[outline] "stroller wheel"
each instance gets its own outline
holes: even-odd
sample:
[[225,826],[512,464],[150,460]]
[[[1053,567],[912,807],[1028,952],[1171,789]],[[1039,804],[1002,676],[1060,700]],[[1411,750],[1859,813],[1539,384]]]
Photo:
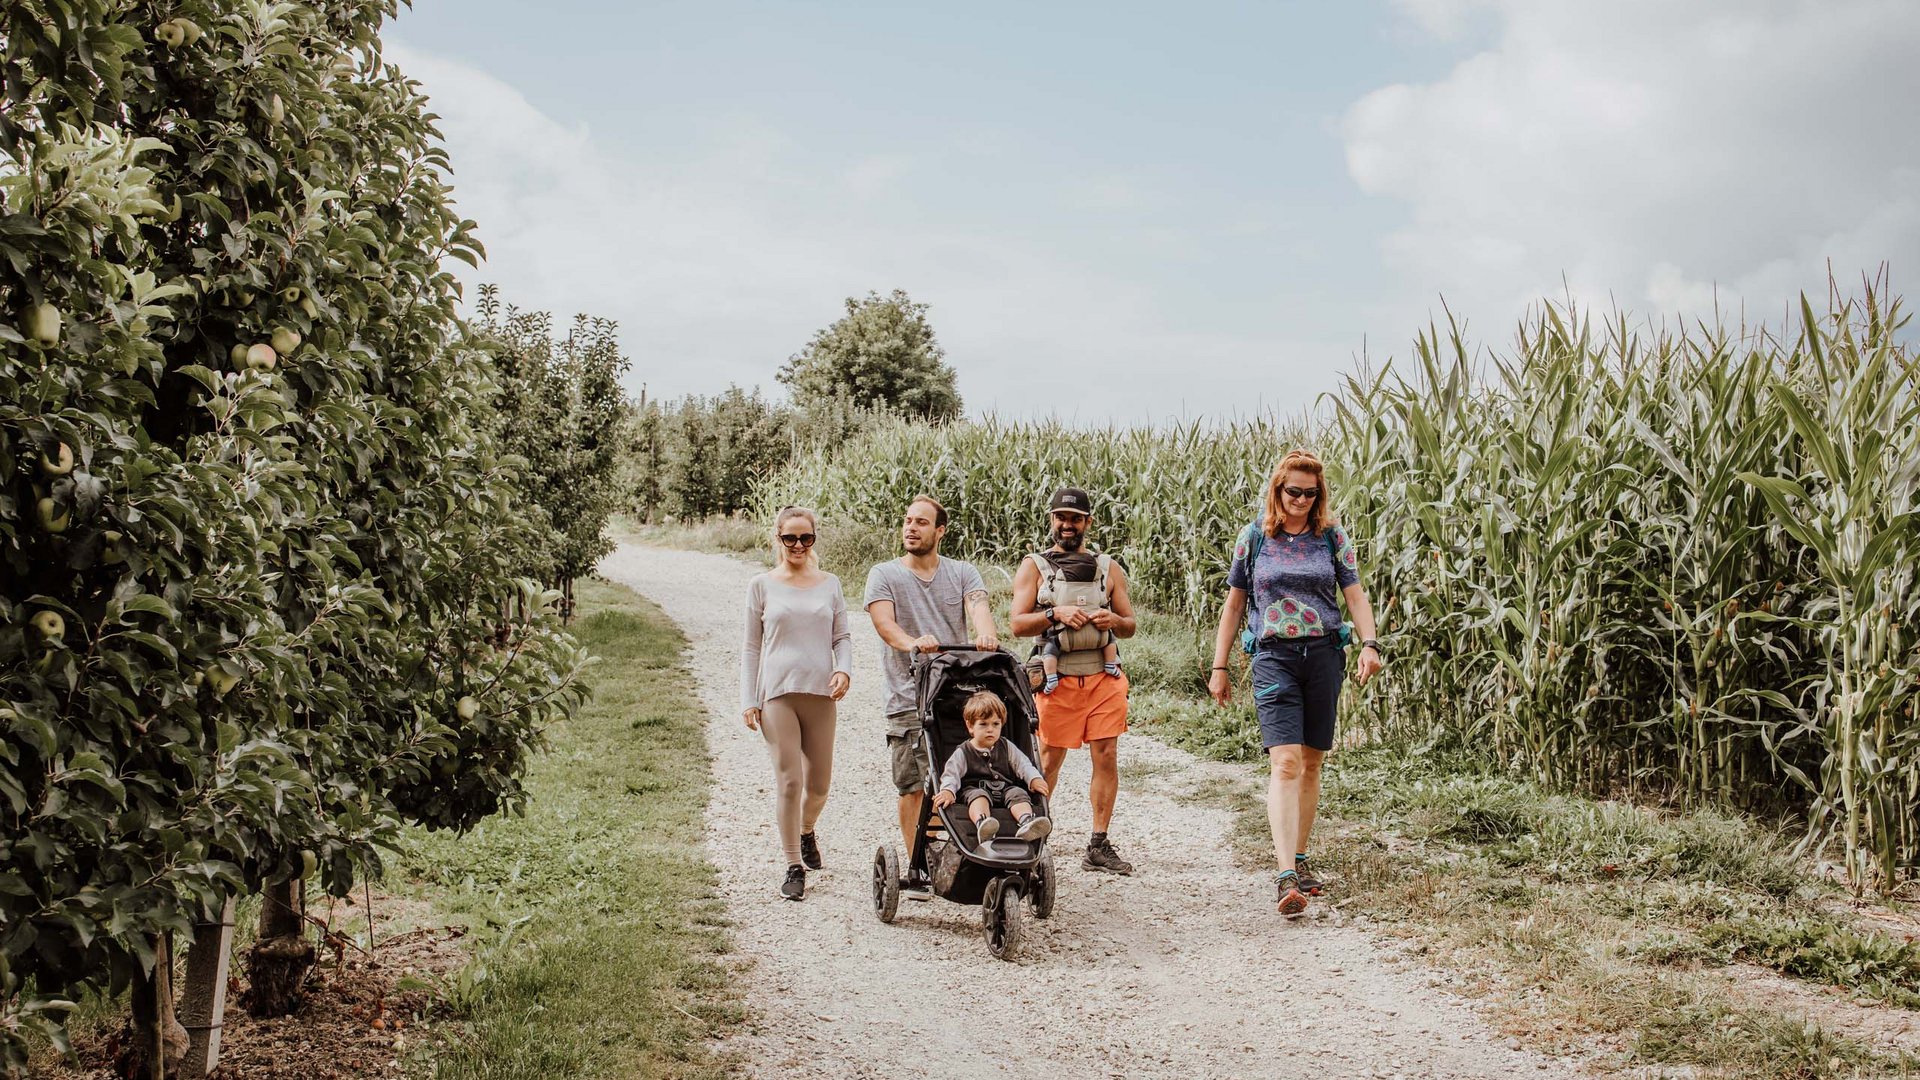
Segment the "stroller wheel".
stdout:
[[996,959],[1011,960],[1016,956],[1024,937],[1023,910],[1020,879],[1012,876],[1003,876],[995,879],[987,885],[982,904],[983,929],[989,951]]
[[1054,907],[1058,881],[1054,868],[1051,852],[1047,851],[1041,857],[1033,870],[1031,898],[1032,912],[1035,918],[1044,920],[1051,917]]
[[884,844],[877,849],[874,861],[872,887],[873,903],[876,914],[883,923],[892,923],[896,917],[900,895],[900,859],[894,845]]

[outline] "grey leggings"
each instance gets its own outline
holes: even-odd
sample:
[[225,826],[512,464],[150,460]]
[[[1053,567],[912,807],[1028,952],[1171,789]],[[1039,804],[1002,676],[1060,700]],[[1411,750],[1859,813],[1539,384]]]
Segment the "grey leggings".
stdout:
[[836,724],[836,704],[831,697],[793,692],[766,701],[760,726],[774,764],[776,820],[787,864],[801,863],[800,834],[812,831],[829,795]]

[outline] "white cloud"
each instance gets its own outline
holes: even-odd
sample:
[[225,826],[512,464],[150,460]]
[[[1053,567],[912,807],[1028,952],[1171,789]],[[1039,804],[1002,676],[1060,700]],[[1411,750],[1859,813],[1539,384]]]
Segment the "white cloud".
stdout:
[[[1346,348],[1307,340],[1191,330],[1146,281],[1023,235],[1018,225],[995,228],[951,224],[913,204],[911,180],[944,164],[880,148],[823,165],[773,131],[734,120],[710,123],[706,144],[657,161],[635,160],[581,125],[567,125],[542,112],[518,89],[482,70],[406,46],[389,46],[391,57],[426,87],[450,151],[459,211],[477,221],[489,258],[476,273],[456,265],[470,283],[500,283],[506,301],[566,318],[579,311],[619,319],[623,346],[636,363],[632,384],[646,383],[656,396],[717,392],[731,381],[780,393],[772,374],[819,329],[840,314],[844,297],[901,287],[933,307],[932,317],[971,411],[1076,416],[1087,423],[1272,407],[1291,411],[1303,402],[1248,397],[1249,372],[1270,370],[1277,356],[1346,356]],[[965,126],[942,144],[944,155],[1005,160],[1009,139],[989,129]],[[1098,178],[1067,197],[1123,206],[1149,198],[1123,178]],[[1314,388],[1332,381],[1319,363]],[[1152,244],[1158,235],[1143,227],[1140,244]]]
[[1828,261],[1844,284],[1890,260],[1896,288],[1920,267],[1920,140],[1909,116],[1920,91],[1920,5],[1907,0],[1609,0],[1398,0],[1407,17],[1441,38],[1456,35],[1476,16],[1490,20],[1490,43],[1435,83],[1385,86],[1355,103],[1342,121],[1348,169],[1365,192],[1405,201],[1411,220],[1381,240],[1383,256],[1424,307],[1438,293],[1482,326],[1497,326],[1530,300],[1572,292],[1585,301],[1620,305],[1653,316],[1745,305],[1747,313],[1775,317],[1794,294],[1824,290]]

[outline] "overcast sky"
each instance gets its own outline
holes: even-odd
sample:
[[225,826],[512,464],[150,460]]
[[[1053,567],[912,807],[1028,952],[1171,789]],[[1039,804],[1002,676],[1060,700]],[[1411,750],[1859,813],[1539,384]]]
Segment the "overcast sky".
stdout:
[[1905,0],[1354,0],[1347,3],[589,3],[582,0],[417,0],[387,33],[391,56],[428,88],[451,150],[461,212],[478,220],[491,259],[467,279],[494,282],[519,306],[617,318],[638,386],[667,397],[753,384],[780,394],[773,373],[854,295],[902,287],[927,304],[970,412],[1136,421],[1302,407],[1335,385],[1361,354],[1399,358],[1442,300],[1496,346],[1533,298],[1566,295],[1659,318],[1720,308],[1775,320],[1799,291],[1824,292],[1828,262],[1844,280],[1889,261],[1899,288],[1920,264],[1919,2]]

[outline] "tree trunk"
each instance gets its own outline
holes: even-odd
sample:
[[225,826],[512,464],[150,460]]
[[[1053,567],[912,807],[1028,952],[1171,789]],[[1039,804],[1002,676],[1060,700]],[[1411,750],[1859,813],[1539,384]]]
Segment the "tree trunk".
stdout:
[[219,1060],[236,898],[228,897],[215,922],[196,924],[194,942],[187,954],[186,982],[179,1009],[181,1019],[186,1026],[190,1042],[181,1074],[189,1080],[204,1078],[217,1067]]
[[572,624],[575,609],[574,592],[574,579],[570,577],[563,580],[561,584],[562,599],[560,606],[563,626]]
[[134,979],[131,989],[131,1013],[125,1047],[115,1064],[118,1075],[126,1080],[163,1080],[176,1073],[188,1049],[188,1033],[175,1017],[171,972],[172,941],[170,934],[155,938],[155,963],[152,973]]
[[283,882],[271,884],[264,889],[258,942],[248,953],[249,988],[245,1004],[252,1015],[262,1018],[289,1015],[298,1004],[300,988],[308,971],[315,961],[316,951],[304,935],[304,889],[301,879],[293,878]]

